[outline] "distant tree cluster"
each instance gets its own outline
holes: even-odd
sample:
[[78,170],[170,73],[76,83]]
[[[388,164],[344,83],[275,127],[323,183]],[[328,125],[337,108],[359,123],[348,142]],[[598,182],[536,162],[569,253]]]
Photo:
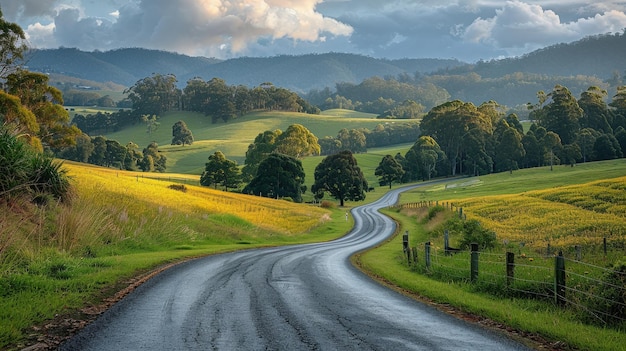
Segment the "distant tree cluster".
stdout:
[[152,172],[165,172],[167,167],[166,164],[167,158],[159,152],[157,143],[153,142],[141,151],[138,145],[132,142],[123,145],[116,141],[108,139],[102,136],[91,137],[85,134],[81,134],[76,139],[76,144],[65,148],[57,154],[60,158],[107,167],[114,167],[122,170]]
[[271,83],[264,83],[252,89],[242,85],[236,86],[228,86],[224,80],[217,78],[206,81],[196,78],[187,82],[187,86],[183,90],[183,109],[201,113],[212,118],[213,123],[220,121],[228,122],[230,120],[254,110],[275,110],[319,114],[321,110],[311,105],[297,94],[286,89],[276,87]]
[[327,136],[319,140],[322,155],[330,155],[343,150],[348,150],[354,153],[366,153],[368,148],[373,148],[412,142],[419,136],[420,131],[418,123],[401,123],[395,124],[389,123],[383,124],[381,123],[372,130],[366,128],[356,129],[350,129],[344,128],[339,131],[336,137]]
[[94,114],[90,114],[84,115],[80,114],[76,114],[72,120],[72,123],[82,131],[90,135],[104,134],[118,131],[124,128],[141,122],[141,115],[138,115],[135,111],[119,109],[121,110],[112,113],[98,112]]
[[476,175],[498,172],[511,172],[520,168],[551,166],[560,164],[573,165],[579,162],[614,159],[623,157],[626,149],[626,86],[620,86],[609,105],[605,101],[607,92],[597,87],[589,87],[577,101],[566,87],[557,84],[550,93],[538,92],[538,104],[530,104],[532,124],[526,133],[515,114],[505,115],[501,106],[492,101],[477,106],[458,100],[447,102],[434,108],[423,118],[420,137],[405,155],[398,154],[394,157],[404,173],[398,171],[386,155],[376,172],[382,186],[393,182],[403,182],[430,179],[435,176],[442,176],[463,174]]

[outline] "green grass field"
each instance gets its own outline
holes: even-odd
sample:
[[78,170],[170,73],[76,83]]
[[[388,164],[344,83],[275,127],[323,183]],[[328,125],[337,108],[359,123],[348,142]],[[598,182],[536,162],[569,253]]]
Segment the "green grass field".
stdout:
[[[373,129],[377,124],[390,122],[375,119],[375,115],[345,110],[328,110],[319,115],[313,115],[285,112],[254,112],[229,122],[211,123],[210,117],[206,117],[201,114],[189,112],[169,112],[159,119],[160,127],[149,136],[144,125],[138,125],[118,132],[105,135],[108,139],[116,140],[122,144],[133,141],[142,148],[146,147],[150,142],[155,141],[159,144],[159,149],[166,155],[168,172],[179,173],[201,174],[210,155],[217,151],[223,152],[227,158],[236,161],[241,165],[244,163],[247,149],[257,135],[267,130],[286,130],[291,124],[300,124],[304,126],[320,139],[326,136],[335,136],[343,128],[364,128]],[[172,125],[182,119],[193,133],[195,141],[191,146],[170,146],[172,137]]]

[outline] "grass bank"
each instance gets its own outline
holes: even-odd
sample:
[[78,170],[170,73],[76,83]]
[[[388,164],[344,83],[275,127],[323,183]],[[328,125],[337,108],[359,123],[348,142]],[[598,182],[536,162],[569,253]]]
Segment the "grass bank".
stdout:
[[52,347],[69,331],[78,328],[110,302],[119,291],[126,291],[160,267],[186,259],[222,252],[251,248],[332,240],[348,231],[353,223],[344,219],[345,209],[326,209],[310,205],[223,192],[189,185],[183,186],[166,181],[139,177],[132,173],[79,164],[65,163],[75,187],[76,194],[71,204],[53,203],[43,206],[14,202],[1,209],[7,215],[0,217],[0,348],[18,348],[38,342],[37,338],[46,335],[44,340]]

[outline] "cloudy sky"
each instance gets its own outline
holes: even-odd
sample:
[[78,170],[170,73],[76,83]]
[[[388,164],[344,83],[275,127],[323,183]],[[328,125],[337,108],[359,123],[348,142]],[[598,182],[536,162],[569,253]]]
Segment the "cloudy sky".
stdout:
[[519,55],[552,44],[574,41],[590,35],[621,32],[626,28],[626,0],[544,0],[328,0],[0,0],[0,6],[6,20],[19,23],[26,32],[31,46],[38,48],[72,47],[89,51],[96,50],[104,51],[122,47],[140,47],[178,52],[190,55],[222,58],[332,52],[349,52],[384,58],[454,58],[469,62]]

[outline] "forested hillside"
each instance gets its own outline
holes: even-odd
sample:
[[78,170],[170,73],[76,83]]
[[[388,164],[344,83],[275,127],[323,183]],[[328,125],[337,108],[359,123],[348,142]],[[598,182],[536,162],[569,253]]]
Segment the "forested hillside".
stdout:
[[338,82],[348,82],[357,83],[370,76],[394,76],[404,73],[429,73],[437,70],[464,65],[461,61],[445,59],[405,59],[396,61],[380,59],[350,54],[330,53],[326,54],[295,56],[283,56],[260,58],[243,57],[224,61],[202,57],[194,57],[161,51],[136,48],[122,49],[105,52],[87,52],[70,48],[34,50],[27,55],[27,65],[29,70],[46,73],[56,73],[98,82],[114,82],[128,87],[141,79],[154,73],[176,75],[181,87],[190,79],[198,77],[208,80],[215,77],[223,79],[231,84],[254,86],[267,82],[299,92],[305,92],[315,88],[333,87]]

